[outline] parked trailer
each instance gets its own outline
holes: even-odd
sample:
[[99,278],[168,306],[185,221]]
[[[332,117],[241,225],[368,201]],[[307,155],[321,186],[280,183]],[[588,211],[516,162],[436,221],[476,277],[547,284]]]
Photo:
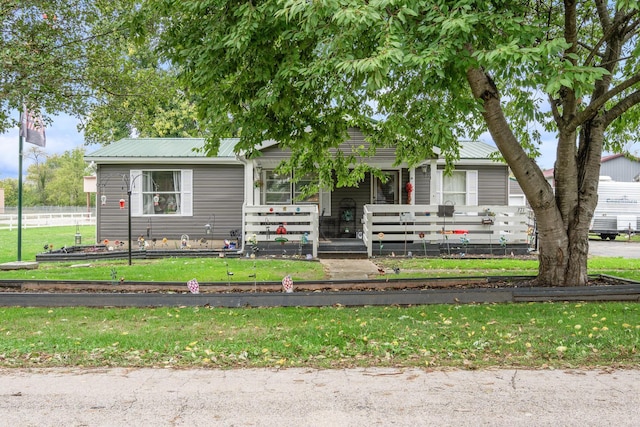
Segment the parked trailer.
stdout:
[[598,235],[604,240],[608,239],[613,240],[620,234],[627,234],[636,233],[640,226],[640,182],[616,182],[607,177],[601,177],[599,182],[598,193],[598,201],[591,224],[590,233]]

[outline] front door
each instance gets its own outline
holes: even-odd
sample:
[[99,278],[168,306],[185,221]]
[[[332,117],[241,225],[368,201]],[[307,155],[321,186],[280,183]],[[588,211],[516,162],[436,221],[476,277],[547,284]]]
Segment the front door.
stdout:
[[399,178],[399,171],[383,171],[383,172],[387,178],[384,183],[380,178],[372,176],[373,181],[372,190],[372,200],[373,204],[396,204],[400,203]]

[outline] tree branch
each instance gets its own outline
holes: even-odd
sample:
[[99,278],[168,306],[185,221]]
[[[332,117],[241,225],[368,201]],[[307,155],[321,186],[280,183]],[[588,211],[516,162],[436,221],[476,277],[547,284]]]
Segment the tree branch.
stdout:
[[611,26],[611,22],[610,18],[608,14],[608,0],[595,0],[596,8],[603,29],[607,32]]
[[614,97],[620,94],[634,85],[640,82],[640,73],[634,75],[625,81],[619,84],[599,97],[592,100],[590,104],[583,110],[577,113],[573,119],[567,124],[569,129],[575,129],[595,114],[609,101]]
[[614,120],[619,117],[628,110],[633,107],[640,103],[640,90],[639,90],[632,93],[628,96],[624,98],[619,102],[612,108],[605,113],[603,119],[605,128]]
[[561,124],[562,118],[560,113],[557,107],[557,100],[553,99],[550,94],[549,97],[549,102],[554,119],[559,126]]

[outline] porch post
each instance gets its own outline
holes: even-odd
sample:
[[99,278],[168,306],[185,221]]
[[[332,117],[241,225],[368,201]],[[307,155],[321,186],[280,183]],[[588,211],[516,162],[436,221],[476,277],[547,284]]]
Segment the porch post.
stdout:
[[439,205],[437,197],[438,191],[435,185],[439,185],[437,178],[437,158],[432,158],[429,163],[430,173],[431,173],[430,180],[430,205]]

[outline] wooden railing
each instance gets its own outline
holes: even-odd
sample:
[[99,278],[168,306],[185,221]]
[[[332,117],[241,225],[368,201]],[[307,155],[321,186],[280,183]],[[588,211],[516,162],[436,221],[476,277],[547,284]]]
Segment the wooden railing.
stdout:
[[[58,212],[54,213],[22,214],[22,228],[31,228],[57,226],[96,225],[96,219],[94,214],[90,212],[85,212],[67,213]],[[12,230],[18,226],[18,215],[14,214],[0,214],[0,229],[7,229]]]
[[368,250],[368,256],[372,256],[373,243],[408,241],[414,243],[437,243],[455,239],[455,243],[465,238],[466,244],[492,244],[529,243],[533,222],[530,210],[524,207],[496,206],[449,206],[427,205],[365,205],[362,221],[363,231],[363,240]]
[[292,242],[305,245],[311,245],[313,258],[317,258],[319,229],[318,222],[318,209],[316,205],[295,205],[271,206],[262,205],[258,206],[247,206],[243,207],[244,229],[244,239],[245,251],[254,241],[258,243],[271,242]]

